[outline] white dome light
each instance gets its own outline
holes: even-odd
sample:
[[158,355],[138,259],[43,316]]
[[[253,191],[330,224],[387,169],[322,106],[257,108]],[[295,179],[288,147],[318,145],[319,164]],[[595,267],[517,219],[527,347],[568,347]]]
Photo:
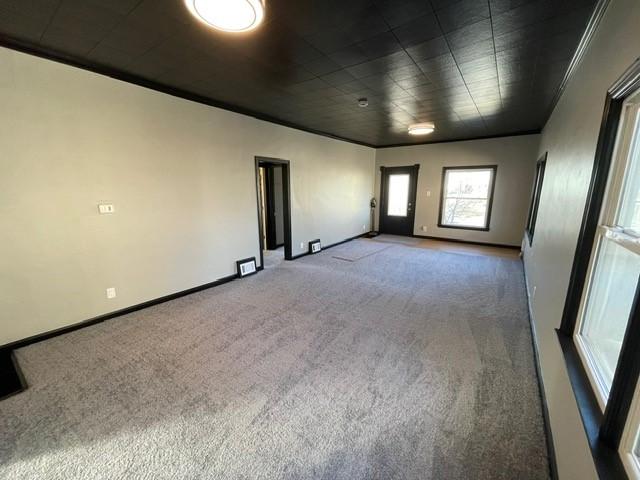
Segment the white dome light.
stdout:
[[410,125],[408,129],[408,133],[412,135],[424,135],[432,133],[435,129],[434,123],[430,122],[426,122],[424,123],[419,123]]
[[210,26],[220,30],[231,32],[241,32],[251,30],[255,28],[263,21],[264,15],[264,6],[262,0],[185,0],[186,5],[192,14],[201,21]]

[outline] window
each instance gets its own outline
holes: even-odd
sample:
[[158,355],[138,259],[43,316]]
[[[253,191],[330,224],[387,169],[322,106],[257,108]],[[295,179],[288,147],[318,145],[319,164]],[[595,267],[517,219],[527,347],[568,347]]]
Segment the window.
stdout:
[[611,170],[609,183],[593,245],[593,252],[587,276],[587,281],[578,317],[578,326],[575,339],[602,409],[606,405],[635,296],[640,270],[640,232],[638,219],[640,214],[640,95],[633,97],[625,103],[618,143]]
[[536,171],[527,221],[526,230],[529,242],[529,245],[532,245],[540,199],[546,164],[547,152],[538,161],[536,165]]
[[484,230],[489,230],[490,218],[497,166],[480,166],[478,167],[443,167],[443,173],[439,220],[438,227]]
[[406,217],[408,208],[409,188],[410,174],[389,174],[389,183],[387,215],[392,216],[399,216]]
[[637,60],[607,91],[603,120],[598,140],[585,209],[578,239],[558,337],[596,468],[600,478],[629,478],[640,480],[640,354],[640,188],[640,60]]

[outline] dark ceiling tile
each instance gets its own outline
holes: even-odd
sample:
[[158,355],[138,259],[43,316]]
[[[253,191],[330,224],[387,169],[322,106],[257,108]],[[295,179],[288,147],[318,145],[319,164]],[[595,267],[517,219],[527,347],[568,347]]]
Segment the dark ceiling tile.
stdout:
[[398,27],[393,30],[394,33],[403,47],[407,48],[441,36],[442,34],[436,18],[435,14],[431,13],[417,18]]
[[418,62],[430,58],[445,54],[450,52],[447,42],[444,36],[441,36],[415,45],[406,49],[407,53],[411,56],[414,61]]
[[388,31],[370,38],[357,44],[360,49],[368,59],[373,59],[391,54],[402,50],[402,46],[398,42],[395,36],[392,32]]
[[413,61],[404,51],[389,55],[365,62],[346,68],[347,71],[356,78],[361,78],[376,74],[377,73],[385,73],[401,67],[413,64]]
[[491,55],[486,55],[488,56],[479,57],[474,60],[468,62],[462,63],[458,63],[458,66],[463,76],[474,73],[475,71],[487,69],[493,69],[496,73],[496,61],[495,56]]
[[368,5],[361,14],[352,16],[344,17],[348,21],[342,26],[345,31],[349,32],[350,36],[354,43],[361,42],[384,32],[388,31],[390,27],[378,13]]
[[344,48],[330,54],[329,53],[329,58],[342,67],[347,67],[361,63],[366,62],[369,58],[365,51],[357,45],[351,45],[351,46]]
[[443,32],[447,33],[478,22],[490,18],[489,4],[485,1],[471,0],[463,0],[436,11],[436,14]]
[[499,14],[493,16],[493,23],[494,35],[498,36],[506,33],[539,23],[552,18],[558,14],[557,7],[560,2],[553,0],[539,0],[527,3]]
[[331,87],[327,83],[318,78],[315,78],[308,80],[295,84],[286,87],[285,90],[290,93],[299,94],[307,92],[311,92],[315,90],[318,90]]
[[60,5],[52,19],[49,26],[45,32],[45,37],[50,30],[54,36],[59,37],[67,35],[94,41],[96,43],[100,40],[115,27],[118,23],[124,19],[124,15],[108,8],[103,7],[89,0],[65,0]]
[[418,66],[424,73],[428,73],[441,70],[455,69],[457,66],[455,59],[451,53],[448,53],[443,55],[418,62]]
[[494,48],[492,39],[486,40],[471,44],[461,48],[455,49],[452,52],[454,58],[457,63],[468,63],[490,55],[494,55]]
[[342,67],[337,63],[325,56],[323,56],[304,64],[304,68],[315,75],[320,76],[340,70]]
[[59,0],[45,0],[37,2],[20,0],[7,1],[0,2],[0,31],[6,35],[25,40],[38,41],[52,18],[59,4]]
[[451,50],[456,50],[488,40],[492,40],[492,28],[490,19],[486,19],[450,32],[445,34]]
[[388,74],[393,80],[398,81],[413,77],[418,76],[422,74],[422,70],[415,64],[410,64],[405,66],[392,69]]
[[415,76],[402,79],[396,81],[397,85],[406,90],[407,89],[418,87],[422,85],[428,84],[430,83],[428,79],[425,74],[420,74]]
[[539,0],[489,0],[491,10],[493,15],[500,14],[527,4],[535,2]]
[[329,74],[319,77],[328,84],[334,86],[339,86],[352,81],[356,78],[344,70],[339,70]]
[[401,2],[394,0],[375,0],[374,2],[382,16],[390,27],[394,28],[432,11],[431,7],[428,1],[422,0],[413,0]]
[[459,71],[456,66],[456,68],[444,69],[442,70],[425,72],[427,76],[431,83],[439,87],[455,87],[464,85],[464,81],[462,76]]
[[92,62],[102,65],[113,67],[127,68],[133,59],[130,54],[100,43],[91,51],[88,57]]
[[89,0],[94,4],[100,7],[112,10],[118,14],[125,15],[131,12],[140,2],[140,0]]

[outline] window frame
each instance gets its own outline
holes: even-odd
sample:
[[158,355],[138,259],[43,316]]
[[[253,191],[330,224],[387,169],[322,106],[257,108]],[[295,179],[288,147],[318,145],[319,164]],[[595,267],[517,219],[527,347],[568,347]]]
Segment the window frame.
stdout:
[[[623,241],[609,238],[607,232],[617,225],[617,219],[623,199],[625,183],[630,166],[629,156],[633,138],[628,128],[629,121],[634,119],[631,113],[635,110],[637,119],[640,108],[640,90],[625,98],[616,137],[607,183],[602,201],[598,223],[594,236],[580,305],[577,314],[573,335],[579,354],[586,368],[586,372],[592,386],[600,407],[604,413],[610,396],[612,385],[606,393],[605,386],[599,376],[597,363],[586,341],[582,338],[581,331],[584,325],[588,300],[592,290],[595,271],[601,250],[610,242],[626,249]],[[627,100],[633,97],[633,107],[626,106]],[[621,234],[621,236],[637,238],[637,234]],[[634,247],[626,250],[635,251]]]
[[536,161],[536,170],[528,214],[526,228],[525,230],[528,238],[529,246],[532,246],[534,236],[537,217],[544,178],[548,153],[546,152]]
[[638,385],[630,410],[629,418],[621,439],[620,446],[620,453],[623,464],[630,478],[640,478],[640,456],[636,455],[633,451],[639,448],[640,440],[640,385]]
[[[444,166],[442,169],[438,223],[438,228],[448,228],[465,230],[484,231],[490,231],[490,226],[492,209],[495,190],[495,186],[497,173],[497,165],[473,165],[471,166]],[[489,188],[489,195],[487,199],[487,209],[485,217],[485,223],[483,227],[460,225],[452,225],[443,223],[443,211],[445,204],[445,196],[447,172],[451,170],[487,170],[491,171],[491,182]]]
[[606,202],[610,186],[616,179],[614,156],[621,140],[620,136],[626,100],[640,93],[640,58],[607,90],[602,123],[597,144],[591,178],[576,248],[560,327],[557,332],[569,376],[597,472],[601,478],[629,478],[623,462],[624,452],[623,434],[629,427],[632,401],[638,401],[635,397],[640,369],[640,281],[636,286],[628,321],[607,402],[604,406],[599,399],[574,337],[581,325],[579,321],[585,293],[589,287],[590,270],[598,242],[598,232],[603,215],[610,214],[610,202]]

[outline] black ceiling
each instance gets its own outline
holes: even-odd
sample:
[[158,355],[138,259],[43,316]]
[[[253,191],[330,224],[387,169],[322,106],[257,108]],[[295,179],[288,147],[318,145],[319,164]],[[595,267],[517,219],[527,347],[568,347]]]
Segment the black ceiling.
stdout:
[[[2,44],[37,52],[143,84],[218,104],[264,118],[375,146],[483,137],[538,130],[543,126],[556,93],[594,7],[596,0],[266,0],[266,22],[252,33],[228,34],[209,29],[191,16],[181,0],[0,0],[0,31]],[[437,131],[428,137],[410,137],[406,132],[409,123],[435,121]],[[369,106],[361,109],[357,104],[358,97],[368,97]]]

